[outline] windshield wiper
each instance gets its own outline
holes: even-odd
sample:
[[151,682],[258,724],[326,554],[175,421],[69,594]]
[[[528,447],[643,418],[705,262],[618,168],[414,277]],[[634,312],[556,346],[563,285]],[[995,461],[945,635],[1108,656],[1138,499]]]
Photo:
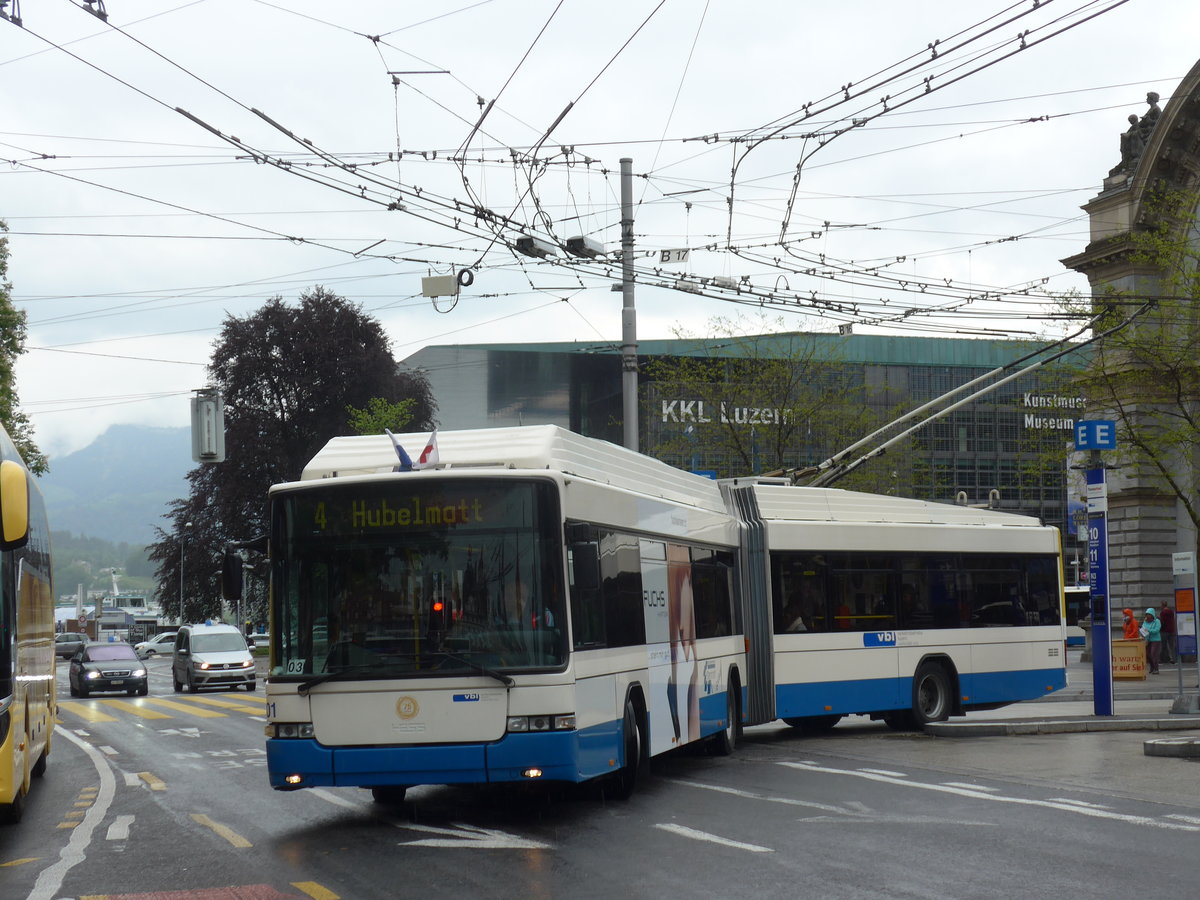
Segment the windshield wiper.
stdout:
[[375,665],[354,665],[346,668],[324,673],[313,677],[301,683],[298,688],[298,693],[302,696],[307,695],[311,689],[325,682],[339,680],[349,675],[380,668]]
[[495,679],[510,688],[515,686],[515,680],[507,674],[494,670],[489,667],[445,650],[438,650],[437,653],[447,658],[463,665],[478,673]]

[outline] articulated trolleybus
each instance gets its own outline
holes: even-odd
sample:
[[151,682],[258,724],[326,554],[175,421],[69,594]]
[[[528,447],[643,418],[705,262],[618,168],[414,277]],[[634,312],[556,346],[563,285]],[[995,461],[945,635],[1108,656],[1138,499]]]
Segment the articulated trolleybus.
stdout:
[[[1065,684],[1058,533],[1024,517],[847,492],[749,481],[717,484],[620,447],[550,426],[441,433],[437,467],[397,472],[397,453],[387,436],[333,438],[307,466],[300,480],[270,490],[271,630],[267,756],[271,786],[283,790],[320,786],[365,786],[381,801],[398,801],[410,785],[609,779],[616,794],[627,795],[649,757],[704,740],[721,754],[734,748],[742,726],[779,719],[800,727],[828,728],[843,714],[871,714],[899,728],[1039,695]],[[400,445],[422,446],[423,435],[402,435]]]
[[54,600],[51,588],[49,529],[41,494],[7,433],[0,427],[0,820],[12,824],[21,818],[31,778],[42,776],[46,769],[56,711],[54,637]]

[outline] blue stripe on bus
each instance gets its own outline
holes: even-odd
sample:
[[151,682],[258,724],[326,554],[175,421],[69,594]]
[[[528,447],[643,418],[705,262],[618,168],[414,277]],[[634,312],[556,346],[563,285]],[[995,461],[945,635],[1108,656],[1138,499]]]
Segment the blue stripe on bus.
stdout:
[[[508,734],[496,742],[414,746],[329,748],[311,740],[273,738],[265,741],[271,787],[289,788],[283,778],[294,773],[303,776],[303,787],[333,786],[358,787],[392,785],[491,783],[526,781],[523,771],[535,766],[543,770],[542,780],[580,782],[615,771],[624,765],[621,719],[574,731]],[[712,734],[724,728],[727,711],[726,693],[700,697],[701,735]]]
[[[776,717],[785,718],[838,714],[843,715],[910,708],[912,703],[912,678],[890,678],[804,683],[779,684],[776,688]],[[966,709],[978,705],[1014,702],[1042,697],[1066,686],[1065,672],[1061,667],[1043,670],[1029,670],[959,674],[959,697],[967,697],[962,703]]]

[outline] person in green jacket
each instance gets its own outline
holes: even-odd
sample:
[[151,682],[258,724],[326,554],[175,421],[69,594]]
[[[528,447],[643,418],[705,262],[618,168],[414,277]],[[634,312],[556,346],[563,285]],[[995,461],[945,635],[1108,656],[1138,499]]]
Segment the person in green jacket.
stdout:
[[1147,651],[1147,658],[1150,674],[1158,674],[1161,649],[1161,625],[1153,608],[1148,608],[1145,612],[1140,632],[1146,641]]

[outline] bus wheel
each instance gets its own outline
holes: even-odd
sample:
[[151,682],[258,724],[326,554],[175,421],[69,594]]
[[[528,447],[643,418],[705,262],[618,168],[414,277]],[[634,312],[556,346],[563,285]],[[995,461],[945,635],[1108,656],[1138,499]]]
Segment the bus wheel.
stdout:
[[725,727],[712,736],[710,746],[715,754],[721,756],[727,756],[732,754],[739,743],[741,728],[740,701],[740,687],[736,678],[731,678],[729,684],[727,692],[727,718]]
[[373,801],[380,804],[392,806],[398,806],[404,803],[407,789],[407,786],[401,785],[389,785],[387,786],[379,786],[371,788]]
[[14,825],[20,822],[23,816],[25,803],[25,790],[18,784],[12,803],[6,804],[0,804],[0,824],[10,825]]
[[919,667],[913,681],[913,705],[912,712],[917,726],[921,727],[930,722],[944,721],[949,717],[951,704],[949,679],[944,668],[936,663],[926,662]]
[[48,759],[48,750],[44,750],[34,765],[31,769],[31,776],[40,778],[43,777],[47,769]]
[[812,716],[789,718],[783,719],[785,723],[805,735],[814,735],[827,733],[842,719],[842,715],[826,715],[822,716]]
[[637,785],[644,753],[644,737],[639,716],[632,701],[627,699],[625,706],[622,726],[624,747],[625,765],[614,777],[614,795],[619,799],[627,799],[632,796]]

